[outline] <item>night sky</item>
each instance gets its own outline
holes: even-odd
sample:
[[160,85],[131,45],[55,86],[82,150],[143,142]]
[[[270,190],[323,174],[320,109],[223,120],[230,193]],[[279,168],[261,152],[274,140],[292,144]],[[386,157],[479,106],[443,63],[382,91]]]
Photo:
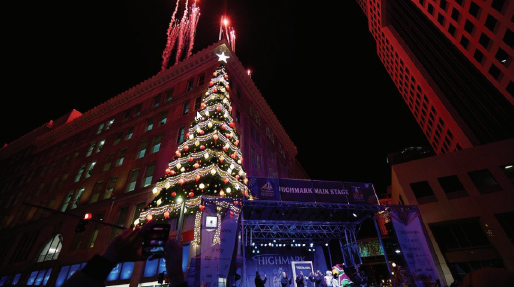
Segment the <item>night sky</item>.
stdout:
[[[201,10],[193,53],[218,41],[220,17],[226,12],[237,35],[235,53],[244,66],[252,70],[252,78],[299,151],[298,159],[313,180],[326,180],[372,182],[380,195],[390,183],[390,169],[386,161],[386,154],[412,146],[424,146],[429,145],[376,54],[374,41],[368,30],[367,19],[355,1],[337,1],[337,7],[320,2],[253,0],[199,0],[198,4]],[[175,5],[175,0],[92,0],[94,1],[23,2],[9,3],[4,10],[10,21],[3,24],[4,74],[4,91],[1,108],[0,144],[9,143],[49,121],[57,118],[74,109],[83,113],[158,73],[160,69],[162,52],[166,42],[166,33]],[[176,16],[181,18],[183,7]]]

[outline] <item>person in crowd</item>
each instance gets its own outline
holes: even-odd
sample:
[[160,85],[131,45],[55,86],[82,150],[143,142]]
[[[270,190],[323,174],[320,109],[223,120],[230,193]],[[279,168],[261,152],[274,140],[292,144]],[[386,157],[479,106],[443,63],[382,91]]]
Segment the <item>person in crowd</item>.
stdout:
[[339,281],[338,274],[339,273],[333,273],[332,282],[331,286],[334,287],[339,287],[341,286]]
[[267,280],[266,274],[264,274],[264,279],[261,278],[260,273],[259,271],[256,271],[255,286],[258,287],[264,287]]
[[321,286],[321,282],[324,281],[323,275],[320,270],[318,270],[314,273],[311,272],[308,277],[310,281],[314,283],[314,287],[319,287]]
[[[126,229],[120,232],[111,242],[101,254],[97,254],[92,257],[82,269],[74,273],[61,287],[105,287],[105,280],[113,268],[119,263],[127,261],[146,261],[148,257],[142,254],[142,248],[143,234],[156,223],[154,220],[148,222],[141,227],[137,226],[132,229]],[[165,255],[166,267],[170,282],[170,287],[189,287],[184,279],[184,274],[182,270],[182,248],[178,243],[173,240],[168,240],[165,246]]]
[[300,273],[296,278],[295,280],[296,284],[297,287],[304,287],[305,285],[304,279],[305,279],[302,271],[300,271]]
[[284,270],[282,273],[282,277],[280,282],[282,287],[285,287],[290,285],[292,281],[292,279],[287,277],[287,274]]

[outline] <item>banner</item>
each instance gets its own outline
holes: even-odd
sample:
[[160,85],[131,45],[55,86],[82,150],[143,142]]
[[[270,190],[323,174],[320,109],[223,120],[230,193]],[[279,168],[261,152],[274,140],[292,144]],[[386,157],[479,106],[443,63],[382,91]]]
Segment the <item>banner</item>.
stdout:
[[364,204],[377,205],[379,204],[377,195],[372,184],[370,183],[348,182],[344,182],[344,187],[348,190],[349,194],[349,204]]
[[[263,278],[265,274],[267,278],[266,287],[281,287],[280,281],[282,277],[282,272],[286,272],[288,278],[291,279],[291,287],[295,284],[292,262],[311,262],[310,268],[316,270],[320,269],[324,273],[327,268],[322,248],[316,248],[316,252],[309,252],[306,248],[286,247],[281,247],[247,246],[245,250],[246,254],[245,269],[245,286],[253,286],[257,270]],[[314,286],[312,282],[305,280],[306,287]],[[310,272],[303,271],[305,276],[309,276]],[[299,274],[299,269],[295,273]],[[303,265],[298,265],[299,268]]]
[[263,178],[251,177],[248,183],[248,187],[255,198],[262,200],[280,200],[279,181],[277,178]]
[[349,203],[348,199],[349,193],[345,187],[343,182],[331,181],[313,181],[313,188],[315,195],[315,201],[317,202],[340,203],[347,204]]
[[397,208],[390,211],[391,220],[406,263],[411,275],[413,276],[416,286],[420,287],[431,286],[439,278],[429,246],[427,242],[418,210],[413,208]]
[[235,251],[238,225],[239,213],[231,211],[230,207],[221,207],[214,201],[209,203],[204,203],[205,207],[202,213],[201,246],[200,265],[201,265],[200,274],[202,286],[206,287],[225,286],[219,282],[226,282],[229,273],[230,265],[232,259]]
[[309,281],[308,276],[315,271],[313,269],[312,261],[294,261],[293,263],[292,261],[293,279],[293,286],[298,287],[298,284],[296,283],[296,279],[299,275],[303,277],[304,285]]
[[314,202],[315,200],[314,194],[312,188],[312,181],[308,180],[299,180],[283,179],[278,180],[280,184],[279,188],[282,201],[293,201],[310,202]]
[[259,200],[276,200],[289,201],[312,202],[320,202],[346,204],[363,204],[378,205],[379,203],[373,184],[369,183],[351,182],[326,181],[294,179],[284,179],[257,177],[249,177],[249,181],[248,186],[253,196]]

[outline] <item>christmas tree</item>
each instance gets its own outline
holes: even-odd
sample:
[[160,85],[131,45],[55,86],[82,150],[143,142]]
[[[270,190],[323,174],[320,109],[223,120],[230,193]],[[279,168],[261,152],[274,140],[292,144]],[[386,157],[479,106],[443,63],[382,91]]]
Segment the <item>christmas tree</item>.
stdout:
[[[154,199],[142,212],[139,220],[141,224],[151,219],[162,220],[178,217],[183,200],[187,211],[192,214],[202,209],[201,200],[202,196],[233,198],[236,203],[238,199],[249,197],[246,174],[242,166],[243,157],[240,148],[240,138],[235,128],[235,124],[231,114],[232,109],[229,93],[230,89],[225,65],[221,63],[214,72],[207,91],[204,96],[199,110],[186,135],[186,140],[180,144],[163,177],[157,182],[153,192],[157,195]],[[220,59],[226,61],[227,56],[223,54],[218,55]]]

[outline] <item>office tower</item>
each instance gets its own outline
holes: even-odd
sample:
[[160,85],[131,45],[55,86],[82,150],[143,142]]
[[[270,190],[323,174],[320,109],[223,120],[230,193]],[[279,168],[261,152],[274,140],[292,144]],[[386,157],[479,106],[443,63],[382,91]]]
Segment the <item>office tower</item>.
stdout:
[[448,285],[455,280],[462,280],[469,272],[484,267],[498,267],[514,270],[514,249],[512,244],[514,215],[513,197],[514,129],[514,71],[512,64],[514,53],[514,5],[511,1],[439,0],[387,1],[357,1],[367,17],[369,30],[376,42],[377,54],[435,152],[435,156],[425,149],[413,147],[388,155],[392,167],[391,194],[393,204],[418,205],[437,258],[439,271]]

